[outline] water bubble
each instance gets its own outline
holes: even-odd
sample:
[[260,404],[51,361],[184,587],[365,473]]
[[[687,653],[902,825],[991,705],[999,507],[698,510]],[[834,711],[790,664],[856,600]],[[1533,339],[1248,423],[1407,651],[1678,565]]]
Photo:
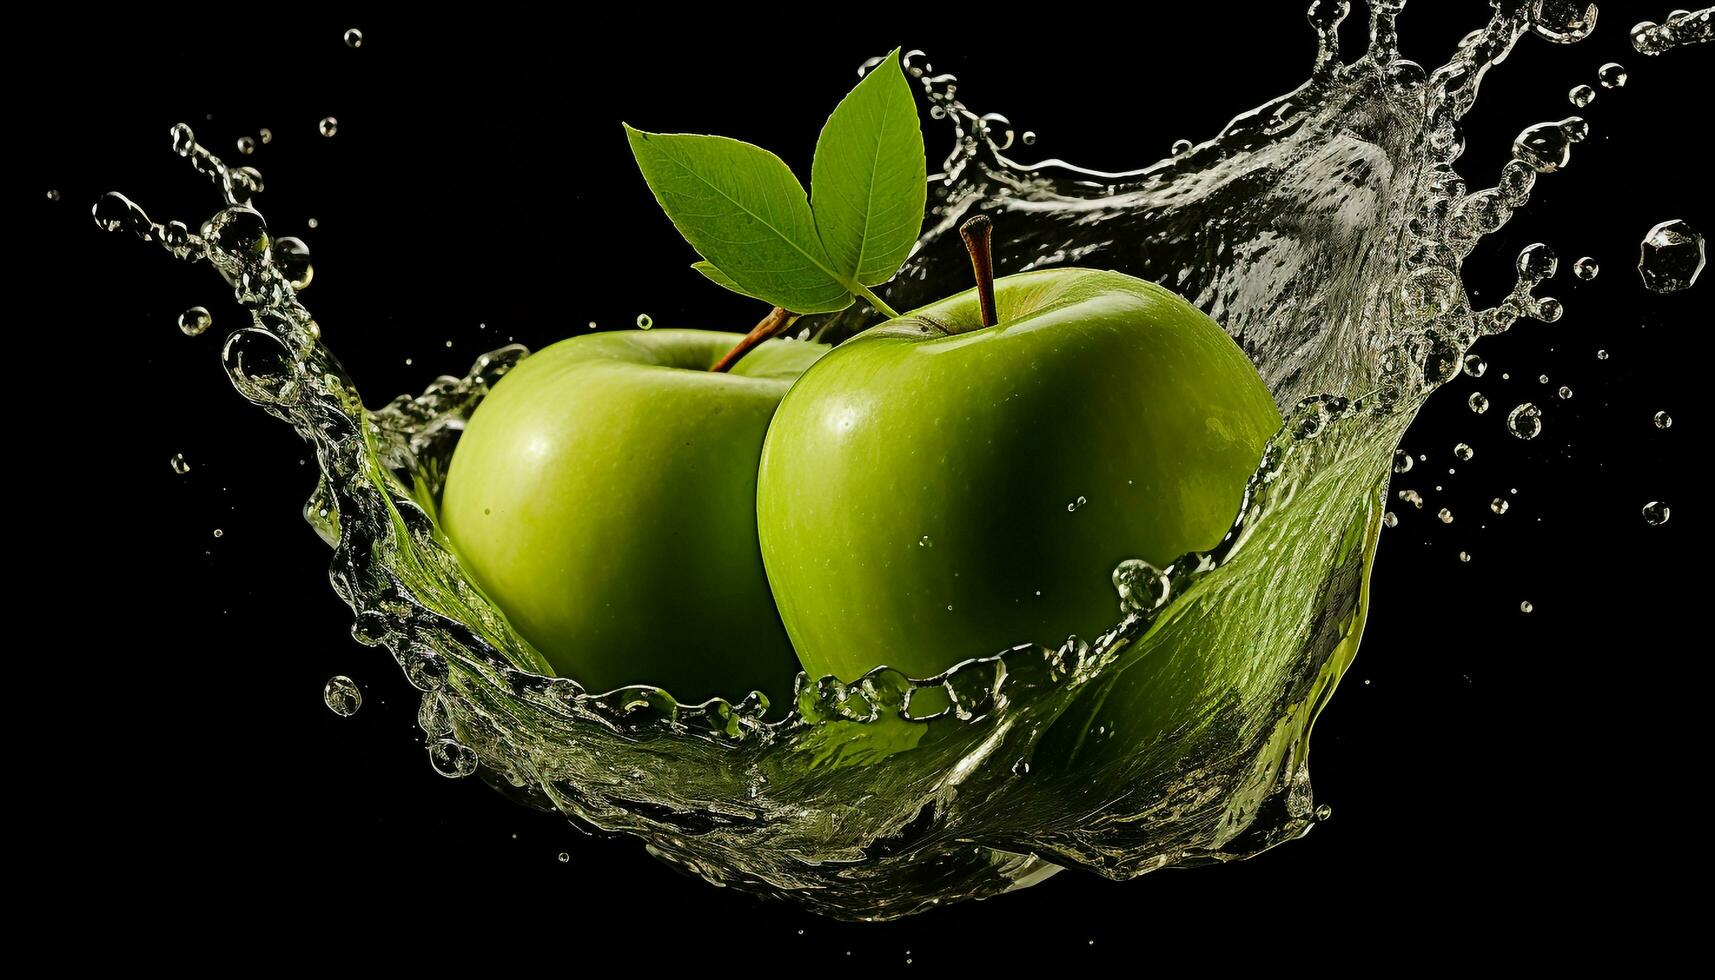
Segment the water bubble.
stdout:
[[245,327],[229,336],[223,349],[223,361],[230,379],[240,394],[255,404],[266,405],[282,403],[295,393],[292,358],[281,340],[265,330]]
[[1120,563],[1112,574],[1112,583],[1119,596],[1122,612],[1149,612],[1165,604],[1171,592],[1171,583],[1165,574],[1150,563],[1137,559],[1130,559]]
[[1568,400],[1572,398],[1574,393],[1572,389],[1568,386],[1561,386],[1557,392],[1557,396],[1563,400]]
[[1520,602],[1519,608],[1522,613],[1529,614],[1534,611],[1534,605],[1528,599]]
[[351,48],[356,49],[362,46],[364,39],[362,32],[357,28],[353,27],[345,31],[343,37],[344,43]]
[[1705,245],[1703,236],[1682,219],[1661,222],[1652,228],[1641,243],[1638,270],[1646,288],[1658,293],[1670,293],[1688,288],[1695,283],[1705,265]]
[[271,143],[273,136],[271,129],[264,127],[259,129],[258,136],[260,143],[264,145]]
[[1454,447],[1454,454],[1461,462],[1469,462],[1474,456],[1474,450],[1468,444],[1460,443]]
[[1402,450],[1396,450],[1394,454],[1393,469],[1394,473],[1406,473],[1410,471],[1414,464],[1413,457],[1408,453]]
[[1621,64],[1610,62],[1602,65],[1598,71],[1599,83],[1606,89],[1617,89],[1624,86],[1628,78],[1627,72]]
[[191,471],[191,466],[182,453],[175,453],[170,460],[170,465],[174,473],[182,476],[187,474]]
[[1507,416],[1507,427],[1512,434],[1522,440],[1532,440],[1540,434],[1542,427],[1542,414],[1540,408],[1533,403],[1525,402],[1515,407]]
[[1673,420],[1670,414],[1665,411],[1658,411],[1653,418],[1656,428],[1664,430],[1671,428],[1673,424]]
[[212,325],[212,316],[206,308],[201,306],[193,306],[179,315],[178,322],[179,329],[187,336],[193,337],[201,335]]
[[643,330],[647,330],[652,328],[654,324],[652,317],[647,314],[639,314],[635,321],[637,329]]
[[1550,246],[1539,242],[1527,246],[1521,250],[1515,262],[1516,271],[1520,278],[1535,283],[1553,277],[1558,271],[1558,257]]
[[255,139],[249,136],[243,136],[236,141],[236,145],[239,152],[244,155],[252,155],[256,151],[257,143]]
[[1595,98],[1597,92],[1588,84],[1579,84],[1571,89],[1568,94],[1569,101],[1577,108],[1583,108],[1589,105]]
[[1492,512],[1498,515],[1504,515],[1510,508],[1510,503],[1505,499],[1501,497],[1496,497],[1491,502],[1490,508]]
[[1538,36],[1555,43],[1574,43],[1589,37],[1595,27],[1598,15],[1597,6],[1585,0],[1533,0],[1529,13],[1530,27]]
[[1468,354],[1463,360],[1463,373],[1473,378],[1480,378],[1486,373],[1488,366],[1482,358],[1474,354]]
[[346,675],[337,675],[327,680],[323,693],[324,704],[334,713],[342,717],[349,717],[355,714],[362,705],[362,693],[357,684]]
[[313,279],[314,271],[310,258],[310,250],[306,243],[297,237],[287,236],[275,240],[272,244],[272,257],[274,264],[295,290],[304,290]]
[[1437,516],[1438,520],[1444,524],[1451,524],[1455,517],[1449,508],[1443,507],[1438,511]]
[[332,116],[328,116],[321,119],[319,123],[319,131],[322,136],[327,137],[332,137],[338,132],[338,119]]
[[1480,392],[1473,392],[1467,400],[1468,406],[1473,413],[1478,414],[1483,414],[1489,409],[1490,405],[1489,399]]
[[429,754],[432,767],[440,774],[448,778],[460,778],[468,776],[477,769],[478,759],[474,751],[452,739],[441,739],[430,743]]
[[1588,281],[1595,279],[1599,273],[1599,265],[1593,257],[1585,256],[1576,261],[1573,268],[1575,276],[1581,280]]
[[1396,513],[1392,511],[1388,511],[1383,514],[1382,522],[1386,528],[1395,528],[1398,524],[1398,518]]
[[1182,155],[1193,148],[1193,143],[1185,139],[1181,139],[1174,142],[1171,146],[1170,151],[1171,155],[1176,156]]
[[1646,522],[1652,526],[1659,526],[1665,524],[1671,516],[1670,508],[1662,501],[1651,501],[1642,507],[1642,514]]
[[1081,495],[1073,501],[1069,503],[1066,508],[1068,512],[1075,512],[1087,504],[1087,498]]

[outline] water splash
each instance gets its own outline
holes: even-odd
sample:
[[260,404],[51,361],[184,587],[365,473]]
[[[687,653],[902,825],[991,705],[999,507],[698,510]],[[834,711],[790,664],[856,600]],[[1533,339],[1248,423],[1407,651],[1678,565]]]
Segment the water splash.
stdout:
[[[1234,119],[1216,137],[1133,173],[1095,173],[1055,159],[1026,164],[1007,157],[1015,132],[1003,116],[970,112],[919,50],[903,58],[954,144],[934,182],[926,231],[888,297],[901,310],[965,287],[969,263],[953,229],[973,211],[995,214],[1002,272],[1076,263],[1117,269],[1168,285],[1214,316],[1253,358],[1286,418],[1247,488],[1231,529],[1216,548],[1157,567],[1130,561],[1115,569],[1115,624],[1097,637],[1024,644],[920,680],[881,667],[851,684],[799,676],[791,712],[774,721],[761,697],[684,705],[652,686],[596,693],[552,672],[464,576],[436,524],[436,499],[465,418],[527,351],[513,344],[480,356],[468,372],[368,411],[297,295],[310,281],[307,251],[271,234],[252,201],[263,189],[260,172],[227,166],[176,125],[171,145],[219,187],[227,206],[194,232],[182,222],[157,223],[124,195],[108,194],[94,206],[95,222],[216,268],[251,316],[222,346],[227,375],[243,397],[295,427],[313,446],[320,477],[303,515],[333,550],[330,581],[354,613],[353,638],[388,651],[423,697],[418,717],[434,770],[452,779],[477,774],[514,798],[647,842],[651,852],[713,882],[789,895],[829,915],[881,919],[1026,886],[1070,866],[1121,879],[1171,865],[1239,859],[1308,832],[1317,817],[1306,761],[1311,724],[1355,652],[1366,609],[1368,574],[1396,441],[1427,396],[1471,363],[1470,344],[1526,318],[1557,319],[1559,303],[1531,292],[1555,271],[1551,252],[1525,250],[1514,289],[1493,308],[1473,310],[1459,276],[1465,256],[1529,200],[1537,175],[1561,169],[1589,127],[1576,118],[1527,128],[1493,186],[1471,191],[1454,167],[1464,148],[1458,125],[1486,75],[1528,31],[1561,43],[1588,34],[1595,8],[1561,3],[1505,4],[1433,72],[1398,57],[1397,0],[1372,4],[1366,54],[1342,63],[1337,42],[1350,5],[1319,0],[1309,10],[1317,51],[1305,84]],[[804,323],[813,334],[837,341],[874,320],[860,307]],[[1166,675],[1195,694],[1163,705],[1147,694]]]

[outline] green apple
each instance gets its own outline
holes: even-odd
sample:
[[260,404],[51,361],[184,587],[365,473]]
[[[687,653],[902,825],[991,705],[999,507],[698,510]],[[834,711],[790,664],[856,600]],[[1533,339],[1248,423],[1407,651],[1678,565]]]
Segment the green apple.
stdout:
[[1255,367],[1215,322],[1166,288],[1114,272],[1061,268],[1000,278],[986,304],[981,288],[940,301],[863,333],[822,358],[798,380],[775,414],[761,458],[757,506],[761,551],[782,619],[806,671],[849,681],[882,663],[922,678],[1024,641],[1056,645],[1072,633],[1091,638],[1120,618],[1112,572],[1122,560],[1140,558],[1162,566],[1186,552],[1215,546],[1236,517],[1245,485],[1282,420]]
[[724,373],[709,370],[733,347],[737,334],[710,331],[657,329],[590,334],[564,340],[527,358],[500,381],[475,412],[454,453],[441,503],[441,524],[469,573],[520,634],[560,673],[597,692],[636,683],[662,686],[684,704],[760,690],[777,706],[787,706],[798,665],[773,604],[758,547],[755,509],[757,464],[770,418],[794,379],[827,349],[824,345],[778,340],[765,342]]

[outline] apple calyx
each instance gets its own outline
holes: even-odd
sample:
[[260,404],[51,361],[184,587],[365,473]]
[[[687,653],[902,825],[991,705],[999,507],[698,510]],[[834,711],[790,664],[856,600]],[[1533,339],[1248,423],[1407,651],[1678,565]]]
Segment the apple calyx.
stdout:
[[959,232],[971,257],[978,295],[983,328],[991,327],[999,323],[996,308],[992,246],[992,220],[986,215],[978,214],[960,225]]
[[782,332],[796,319],[798,315],[776,306],[724,356],[708,370],[713,373],[726,373],[734,365],[753,349]]

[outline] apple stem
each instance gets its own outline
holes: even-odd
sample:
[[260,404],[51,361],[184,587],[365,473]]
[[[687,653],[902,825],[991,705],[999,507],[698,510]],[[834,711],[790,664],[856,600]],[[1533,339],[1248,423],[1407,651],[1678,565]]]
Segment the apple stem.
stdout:
[[710,368],[711,372],[724,373],[753,349],[782,332],[796,319],[796,315],[780,307],[775,307],[725,355],[715,365]]
[[992,250],[992,221],[988,216],[979,214],[966,221],[958,229],[970,255],[978,292],[983,327],[991,327],[998,323],[994,286],[994,274]]

